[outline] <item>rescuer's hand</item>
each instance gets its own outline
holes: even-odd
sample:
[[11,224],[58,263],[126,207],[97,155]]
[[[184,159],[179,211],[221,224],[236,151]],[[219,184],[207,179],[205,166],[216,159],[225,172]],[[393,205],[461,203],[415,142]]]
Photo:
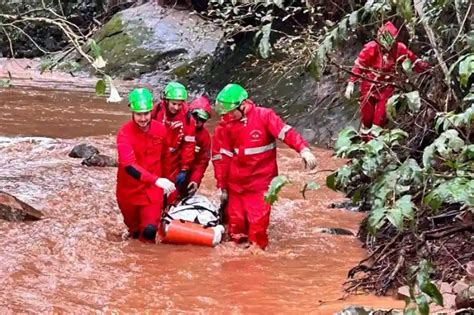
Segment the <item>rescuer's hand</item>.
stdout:
[[305,163],[306,167],[307,167],[311,170],[315,168],[317,165],[316,157],[313,155],[309,149],[310,148],[304,148],[300,153],[301,156]]
[[166,195],[168,195],[177,189],[176,188],[174,184],[174,183],[169,180],[165,178],[158,178],[156,182],[155,181],[155,185],[163,189]]
[[351,99],[352,95],[354,91],[354,84],[353,82],[349,82],[347,85],[344,96],[345,96],[346,99]]

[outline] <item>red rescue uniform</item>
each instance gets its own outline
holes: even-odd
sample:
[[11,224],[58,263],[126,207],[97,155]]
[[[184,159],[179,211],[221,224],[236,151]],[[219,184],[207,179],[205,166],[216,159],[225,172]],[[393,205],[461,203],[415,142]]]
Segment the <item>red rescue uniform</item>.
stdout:
[[169,161],[171,173],[172,182],[181,170],[189,170],[194,160],[195,150],[195,123],[192,117],[188,116],[188,106],[185,102],[180,111],[175,115],[169,118],[166,114],[165,101],[163,100],[153,108],[152,114],[152,118],[164,125],[168,128],[169,136],[169,149],[171,153],[171,160]]
[[226,185],[227,177],[228,173],[226,169],[224,169],[225,165],[223,163],[223,158],[221,152],[222,145],[225,129],[225,125],[226,123],[225,118],[221,118],[221,120],[214,130],[211,142],[211,157],[214,169],[214,174],[217,184],[217,188],[221,189],[225,189]]
[[190,176],[188,182],[196,182],[199,186],[201,182],[209,163],[210,159],[211,143],[211,139],[210,135],[208,131],[205,127],[203,127],[196,131],[196,138],[195,157],[194,162],[191,168]]
[[[168,131],[168,136],[169,150],[171,154],[168,161],[170,170],[170,180],[176,183],[176,178],[180,171],[184,170],[189,171],[194,160],[196,140],[195,135],[195,123],[192,117],[188,113],[188,106],[185,102],[181,109],[176,115],[169,117],[166,115],[165,101],[163,100],[153,108],[152,114],[152,118],[156,120],[167,127]],[[167,197],[168,204],[176,203],[178,196],[178,191],[175,191]]]
[[[190,175],[187,182],[195,182],[199,186],[201,182],[209,163],[211,156],[211,138],[209,132],[203,124],[201,128],[196,128],[195,135],[196,139],[195,154],[194,160],[192,165]],[[196,109],[203,109],[211,118],[211,107],[209,102],[207,98],[202,96],[191,102],[190,107],[191,112]]]
[[[386,104],[388,100],[394,93],[395,87],[391,84],[394,80],[397,64],[401,65],[407,58],[412,61],[414,65],[413,70],[417,72],[422,72],[429,68],[429,64],[421,60],[401,42],[396,42],[389,51],[384,50],[376,41],[371,41],[365,45],[356,60],[352,69],[353,76],[349,80],[351,83],[361,79],[360,90],[360,112],[362,125],[366,128],[370,128],[373,124],[384,127],[386,122]],[[378,30],[379,34],[388,31],[395,39],[398,34],[398,29],[390,22],[388,22]]]
[[[224,134],[222,138],[222,147],[220,151],[223,161],[217,172],[228,172],[227,179],[219,184],[229,191],[229,200],[227,210],[230,236],[234,241],[239,242],[247,237],[250,242],[259,246],[264,249],[268,244],[267,230],[270,216],[270,205],[264,201],[264,195],[267,190],[272,179],[278,175],[276,143],[277,138],[299,153],[308,146],[303,137],[290,126],[285,124],[282,120],[272,109],[257,107],[253,102],[246,100],[243,104],[244,117],[240,120],[234,120],[225,124]],[[217,178],[221,179],[227,177],[223,174],[217,174]]]
[[155,185],[156,180],[161,177],[169,177],[169,169],[166,161],[169,161],[170,153],[167,141],[168,132],[164,126],[155,121],[151,122],[149,130],[146,132],[142,131],[133,121],[129,121],[121,127],[117,135],[118,166],[116,191],[117,201],[124,218],[124,221],[132,235],[140,233],[146,226],[151,225],[158,226],[159,221],[163,204],[163,190]]

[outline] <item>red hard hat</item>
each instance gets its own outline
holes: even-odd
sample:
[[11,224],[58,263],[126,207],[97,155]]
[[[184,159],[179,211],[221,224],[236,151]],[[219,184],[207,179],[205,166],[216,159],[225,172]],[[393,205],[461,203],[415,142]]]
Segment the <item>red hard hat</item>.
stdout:
[[191,111],[198,110],[202,110],[206,112],[208,115],[210,119],[211,115],[211,106],[209,100],[204,96],[202,96],[194,100],[190,103],[189,108]]

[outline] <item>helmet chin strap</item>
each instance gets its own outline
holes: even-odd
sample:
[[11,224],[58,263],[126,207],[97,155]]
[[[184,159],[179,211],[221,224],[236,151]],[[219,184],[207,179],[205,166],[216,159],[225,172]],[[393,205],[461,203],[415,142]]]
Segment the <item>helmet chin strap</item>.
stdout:
[[242,105],[238,105],[240,106],[236,109],[242,114],[243,118],[245,115],[243,108],[242,110]]

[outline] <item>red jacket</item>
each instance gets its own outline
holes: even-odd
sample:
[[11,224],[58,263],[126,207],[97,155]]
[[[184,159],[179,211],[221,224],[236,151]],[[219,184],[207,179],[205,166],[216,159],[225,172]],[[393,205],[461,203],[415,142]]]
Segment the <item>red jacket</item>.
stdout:
[[201,181],[208,166],[210,160],[211,148],[211,140],[210,135],[207,129],[204,127],[196,131],[196,137],[195,158],[193,164],[191,168],[191,173],[189,178],[189,182],[195,182],[200,186]]
[[[189,178],[189,182],[196,182],[199,186],[210,161],[211,147],[211,140],[210,135],[207,129],[203,126],[202,128],[196,130],[195,134],[196,138],[195,157],[191,169],[191,173]],[[209,101],[206,97],[202,96],[192,101],[188,108],[191,112],[195,109],[201,109],[207,112],[210,119],[211,115],[211,107]]]
[[[224,187],[238,192],[247,191],[256,191],[267,190],[272,179],[278,174],[276,148],[276,139],[280,139],[293,149],[299,152],[308,146],[303,137],[290,126],[285,124],[282,120],[272,109],[259,107],[247,99],[244,103],[244,117],[240,120],[236,120],[226,123],[222,144],[221,152],[223,159],[223,165],[220,170],[222,173],[228,171],[227,183],[224,183]],[[223,174],[219,174],[217,177],[222,179]]]
[[225,165],[223,165],[223,158],[221,152],[222,144],[225,130],[225,126],[226,122],[223,120],[221,120],[214,130],[212,138],[211,153],[212,161],[214,168],[214,173],[217,184],[217,188],[226,188],[226,183],[228,172],[224,169]]
[[163,190],[155,185],[156,180],[160,177],[169,177],[169,170],[167,162],[170,154],[167,142],[167,131],[164,126],[152,120],[149,131],[144,133],[133,121],[129,121],[121,127],[117,135],[118,165],[116,194],[119,202],[135,205],[146,205],[155,203],[162,200]]
[[171,158],[169,161],[171,173],[170,175],[172,182],[174,179],[181,170],[189,170],[194,160],[195,150],[195,122],[188,114],[188,108],[187,104],[183,104],[181,111],[172,117],[167,118],[164,101],[162,101],[154,107],[152,113],[153,118],[167,127],[169,135],[169,149],[171,153]]
[[[389,52],[384,51],[380,45],[375,41],[371,41],[364,46],[356,60],[352,69],[353,74],[348,81],[354,82],[362,77],[381,82],[393,82],[393,76],[395,75],[396,65],[401,65],[408,57],[412,62],[414,71],[419,72],[423,72],[431,66],[428,63],[421,60],[401,42],[396,42]],[[380,33],[387,30],[396,38],[398,34],[398,29],[390,22],[388,22],[377,31]],[[375,83],[361,79],[362,83],[360,88],[362,94],[369,92]]]

